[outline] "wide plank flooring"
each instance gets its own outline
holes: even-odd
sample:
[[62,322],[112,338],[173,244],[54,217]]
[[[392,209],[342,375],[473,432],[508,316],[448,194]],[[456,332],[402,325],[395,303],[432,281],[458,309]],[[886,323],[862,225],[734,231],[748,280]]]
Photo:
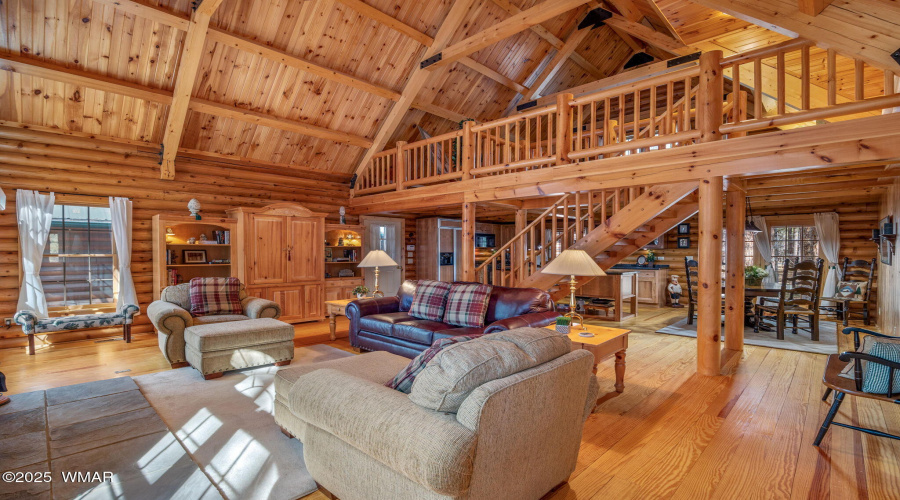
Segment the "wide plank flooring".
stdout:
[[[811,444],[829,405],[820,400],[824,389],[820,381],[826,356],[751,346],[727,359],[721,377],[705,377],[695,374],[695,339],[652,333],[684,316],[684,310],[643,308],[639,316],[623,324],[633,330],[628,351],[624,393],[607,399],[586,422],[578,464],[568,484],[547,496],[551,499],[628,498],[698,499],[703,498],[870,498],[877,499],[900,498],[900,441],[876,437],[834,426],[819,449]],[[131,343],[82,341],[51,346],[27,357],[23,349],[0,350],[0,371],[6,373],[11,394],[115,377],[137,375],[168,369],[153,335],[140,334]],[[900,406],[848,397],[836,419],[900,434]],[[349,350],[347,340],[328,341],[327,322],[298,325],[296,344],[324,343]],[[612,391],[614,375],[612,362],[601,364],[598,374],[603,392]],[[347,322],[341,317],[337,328],[346,336]],[[325,499],[317,492],[306,499]]]

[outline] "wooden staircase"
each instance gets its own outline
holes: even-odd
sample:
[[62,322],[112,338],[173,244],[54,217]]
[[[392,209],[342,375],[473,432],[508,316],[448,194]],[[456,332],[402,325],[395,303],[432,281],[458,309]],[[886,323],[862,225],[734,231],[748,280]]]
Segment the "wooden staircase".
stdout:
[[[476,276],[479,282],[505,286],[532,287],[548,290],[566,277],[544,274],[540,270],[544,263],[549,262],[565,249],[572,248],[584,250],[596,259],[601,268],[608,269],[696,213],[698,206],[695,182],[665,185],[570,193],[563,196],[536,218],[486,261],[476,268]],[[589,279],[581,278],[579,283],[585,283]]]

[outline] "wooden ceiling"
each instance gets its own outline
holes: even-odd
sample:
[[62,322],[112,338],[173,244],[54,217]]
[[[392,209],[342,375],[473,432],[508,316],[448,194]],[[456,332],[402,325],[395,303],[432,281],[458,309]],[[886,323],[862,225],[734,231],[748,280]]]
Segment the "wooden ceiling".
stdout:
[[[451,0],[223,0],[218,8],[210,7],[217,0],[204,0],[211,13],[209,29],[189,35],[200,39],[196,75],[177,135],[181,154],[216,156],[346,176],[352,174],[386,120],[455,3]],[[189,0],[6,0],[0,4],[0,76],[0,123],[143,144],[152,150],[164,142],[167,123],[175,123],[172,102],[185,103],[175,82],[190,60],[184,48],[187,31],[198,22]],[[425,83],[395,127],[383,132],[389,148],[395,141],[419,139],[417,125],[433,135],[456,129],[460,119],[492,120],[510,112],[523,96],[546,95],[616,74],[635,51],[644,50],[660,59],[697,49],[739,52],[783,41],[785,36],[686,0],[611,0],[601,3],[586,1],[566,12],[427,72]],[[451,46],[549,0],[474,0],[447,41]],[[576,27],[591,8],[604,6],[616,14],[607,25],[578,35]]]

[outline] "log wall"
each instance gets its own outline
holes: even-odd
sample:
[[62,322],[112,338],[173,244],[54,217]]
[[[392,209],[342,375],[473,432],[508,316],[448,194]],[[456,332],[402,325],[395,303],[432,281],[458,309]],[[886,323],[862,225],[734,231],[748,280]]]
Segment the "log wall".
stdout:
[[[897,298],[900,293],[900,264],[896,248],[892,258],[893,263],[889,266],[879,263],[879,277],[881,282],[878,291],[879,301],[878,314],[880,319],[879,324],[881,331],[892,335],[898,335],[900,327],[900,302]],[[900,180],[896,180],[885,194],[880,207],[880,218],[890,216],[896,224],[900,215]]]
[[[189,214],[185,206],[192,197],[203,204],[202,214],[206,216],[224,216],[226,209],[238,206],[261,206],[277,202],[295,202],[315,211],[328,213],[328,222],[338,222],[338,206],[349,205],[349,186],[339,175],[249,165],[233,165],[203,160],[179,158],[176,176],[172,181],[159,180],[158,157],[141,147],[126,144],[110,143],[19,129],[0,127],[0,184],[8,196],[7,208],[0,213],[0,318],[11,318],[15,313],[18,294],[19,274],[15,198],[17,188],[57,193],[58,203],[75,200],[107,204],[107,196],[123,196],[133,199],[133,240],[132,269],[142,313],[152,300],[151,216],[158,213]],[[50,337],[51,342],[122,334],[120,328],[55,334]],[[17,325],[8,330],[0,330],[0,348],[25,345],[25,338]],[[150,332],[153,328],[143,313],[136,321],[135,332]],[[358,218],[352,215],[347,222],[356,223]]]

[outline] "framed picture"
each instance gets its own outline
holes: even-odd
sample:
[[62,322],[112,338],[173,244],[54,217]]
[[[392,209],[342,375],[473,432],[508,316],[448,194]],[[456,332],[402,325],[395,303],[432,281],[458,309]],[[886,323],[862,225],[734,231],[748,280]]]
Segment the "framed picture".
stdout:
[[200,249],[198,250],[183,250],[183,264],[207,264],[207,254],[205,249]]
[[677,227],[677,234],[682,235],[689,235],[690,233],[690,223],[680,223]]
[[677,248],[680,249],[687,249],[691,247],[691,242],[690,237],[678,237],[677,240]]
[[644,248],[654,250],[661,249],[665,249],[665,236],[660,236],[646,245]]
[[879,250],[881,263],[887,265],[892,265],[892,256],[894,252],[894,246],[890,238],[882,236],[880,240]]
[[439,265],[444,266],[449,266],[454,265],[454,256],[453,252],[441,252],[439,255]]

